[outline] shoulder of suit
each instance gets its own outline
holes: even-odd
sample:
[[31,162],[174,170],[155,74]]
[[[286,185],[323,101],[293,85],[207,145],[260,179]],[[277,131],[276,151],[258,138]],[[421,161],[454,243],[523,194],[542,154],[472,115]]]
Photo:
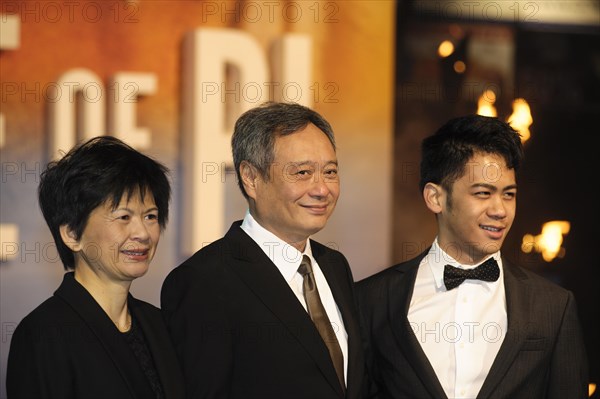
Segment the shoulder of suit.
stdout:
[[232,253],[236,247],[240,247],[251,242],[251,238],[244,233],[240,226],[242,221],[236,221],[231,226],[227,233],[222,237],[214,241],[204,245],[177,267],[193,264],[208,258],[212,258]]
[[313,253],[313,256],[326,255],[330,256],[331,255],[336,256],[345,257],[339,250],[335,249],[335,247],[325,245],[311,239],[310,241],[311,249]]
[[53,315],[56,313],[62,313],[64,309],[69,307],[64,301],[54,296],[48,298],[40,304],[24,317],[23,321],[27,320],[31,321],[35,320],[40,321],[47,318],[54,319]]
[[568,296],[572,295],[571,291],[546,277],[541,275],[536,272],[517,265],[503,258],[504,274],[511,273],[519,281],[526,285],[526,289],[534,290],[541,295],[550,299],[565,301]]
[[73,311],[72,307],[62,299],[56,296],[52,296],[44,301],[24,317],[17,326],[13,335],[17,336],[21,334],[25,334],[30,337],[41,337],[47,334],[55,334],[60,325],[76,325],[81,322],[77,314]]
[[232,234],[231,230],[223,237],[202,248],[170,271],[163,282],[161,290],[161,294],[181,292],[192,287],[196,291],[203,291],[207,294],[217,292],[232,278],[231,266],[237,262],[263,253],[256,243],[240,229]]
[[359,285],[366,286],[380,283],[386,280],[391,277],[404,273],[419,265],[421,257],[417,257],[391,266],[383,269],[366,278],[361,280],[356,283]]
[[200,265],[205,265],[207,266],[219,264],[213,260],[215,260],[231,252],[230,245],[226,242],[225,238],[221,238],[201,248],[185,260],[180,264],[173,268],[169,274],[170,275],[178,274],[187,272],[197,268]]
[[367,277],[356,282],[356,285],[359,291],[366,291],[371,287],[380,285],[392,274],[396,272],[394,269],[399,265],[395,265],[382,270],[381,270]]

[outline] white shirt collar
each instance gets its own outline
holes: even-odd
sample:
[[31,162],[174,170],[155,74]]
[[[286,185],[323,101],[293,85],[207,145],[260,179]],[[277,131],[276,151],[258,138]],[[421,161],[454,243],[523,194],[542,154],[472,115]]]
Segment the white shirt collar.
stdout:
[[290,283],[296,272],[301,262],[303,255],[308,255],[312,262],[315,263],[315,259],[313,258],[309,238],[307,240],[304,252],[300,252],[293,246],[282,240],[259,224],[248,210],[240,227],[253,239],[280,271],[286,281]]
[[487,257],[476,265],[462,265],[440,247],[438,242],[438,238],[436,237],[426,257],[426,261],[429,266],[435,282],[436,287],[438,290],[445,286],[443,281],[444,267],[448,264],[461,269],[471,269],[476,267],[491,257],[493,257],[497,262],[500,268],[500,272],[502,275],[502,267],[500,251],[497,252]]

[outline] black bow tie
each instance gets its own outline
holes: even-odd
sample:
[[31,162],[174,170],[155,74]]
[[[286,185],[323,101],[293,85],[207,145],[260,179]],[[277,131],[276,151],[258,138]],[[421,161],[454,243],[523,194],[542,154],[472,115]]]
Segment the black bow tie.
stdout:
[[495,259],[492,257],[480,265],[472,269],[462,269],[449,265],[445,265],[444,272],[444,283],[448,291],[459,286],[461,284],[467,279],[476,279],[490,282],[495,281],[499,278],[500,272],[498,265]]

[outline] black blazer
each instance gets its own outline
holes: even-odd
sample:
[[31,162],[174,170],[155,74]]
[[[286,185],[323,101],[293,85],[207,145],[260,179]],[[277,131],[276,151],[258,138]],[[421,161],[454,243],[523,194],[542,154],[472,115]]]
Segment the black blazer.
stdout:
[[[241,229],[239,220],[233,224],[225,237],[203,248],[169,274],[162,287],[161,306],[183,367],[188,397],[196,399],[205,398],[294,398],[309,399],[344,398],[326,347],[310,318],[277,268],[258,245]],[[339,309],[348,335],[349,354],[346,398],[360,398],[365,371],[351,270],[343,255],[311,240],[311,248],[327,280]]]
[[[154,394],[133,352],[114,324],[85,288],[74,279],[73,273],[66,273],[62,283],[53,296],[40,305],[20,322],[12,337],[7,369],[7,387],[8,399],[33,398],[79,399],[96,398],[100,399],[133,398],[141,399],[154,398]],[[128,306],[139,327],[143,331],[166,397],[175,399],[184,397],[183,379],[178,363],[159,309],[130,295],[128,299]]]
[[[587,398],[588,385],[587,362],[574,299],[572,293],[531,272],[513,265],[503,258],[504,279],[507,307],[508,330],[503,343],[477,398],[557,398]],[[438,399],[447,397],[434,371],[411,328],[407,316],[419,264],[428,251],[424,251],[419,257],[389,268],[357,283],[357,292],[364,331],[367,365],[373,380],[379,389],[379,396],[385,398],[425,398]]]

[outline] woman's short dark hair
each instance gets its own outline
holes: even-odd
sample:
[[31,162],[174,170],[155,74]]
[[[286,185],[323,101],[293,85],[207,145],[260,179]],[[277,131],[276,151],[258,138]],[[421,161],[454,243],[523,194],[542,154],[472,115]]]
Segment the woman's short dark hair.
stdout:
[[523,150],[520,134],[507,123],[502,121],[497,118],[478,115],[469,115],[448,120],[435,134],[424,139],[422,143],[420,187],[421,191],[428,182],[439,184],[451,193],[452,184],[465,173],[466,164],[476,152],[480,152],[499,155],[503,157],[509,169],[519,170],[523,157]]
[[291,134],[303,129],[311,123],[321,130],[328,138],[335,150],[335,139],[331,125],[317,112],[307,107],[295,103],[267,102],[242,114],[236,122],[232,139],[232,148],[234,164],[238,180],[238,184],[244,196],[248,199],[240,174],[240,163],[245,160],[255,167],[264,179],[269,177],[270,167],[274,159],[274,145],[277,137]]
[[171,190],[168,178],[169,171],[164,165],[139,152],[115,137],[102,136],[93,138],[71,149],[64,157],[57,161],[50,162],[42,173],[38,189],[39,205],[52,234],[65,269],[73,269],[75,265],[74,254],[62,239],[59,226],[66,225],[80,238],[86,226],[91,212],[100,205],[107,203],[116,208],[124,195],[128,198],[139,192],[143,202],[145,193],[151,194],[158,209],[158,223],[163,230],[168,220],[168,212]]

